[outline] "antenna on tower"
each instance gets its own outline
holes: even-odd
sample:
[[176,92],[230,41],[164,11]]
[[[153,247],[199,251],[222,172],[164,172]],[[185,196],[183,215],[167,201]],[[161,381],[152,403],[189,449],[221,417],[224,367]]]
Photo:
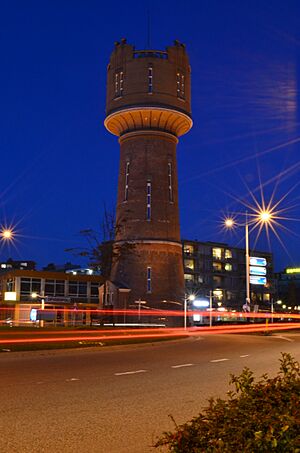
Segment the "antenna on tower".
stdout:
[[147,48],[150,49],[151,47],[151,19],[150,10],[147,10]]

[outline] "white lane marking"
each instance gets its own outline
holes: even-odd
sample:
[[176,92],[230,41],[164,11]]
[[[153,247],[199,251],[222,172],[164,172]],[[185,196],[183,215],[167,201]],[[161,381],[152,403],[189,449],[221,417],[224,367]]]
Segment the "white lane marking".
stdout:
[[288,338],[284,336],[275,335],[274,338],[277,338],[285,340],[290,342],[294,342],[295,340]]
[[81,379],[75,378],[69,378],[71,379],[66,379],[66,382],[74,381],[78,381]]
[[185,367],[189,367],[194,365],[190,363],[186,363],[188,364],[183,364],[171,366],[171,368],[177,369],[178,368]]
[[138,370],[134,371],[131,371],[118,373],[114,373],[115,376],[128,375],[136,374],[141,373],[147,372],[147,370]]
[[216,359],[209,361],[213,363],[227,361],[230,359],[226,358],[221,358],[223,359]]
[[249,357],[249,354],[244,354],[246,355],[240,355],[240,359],[241,358]]

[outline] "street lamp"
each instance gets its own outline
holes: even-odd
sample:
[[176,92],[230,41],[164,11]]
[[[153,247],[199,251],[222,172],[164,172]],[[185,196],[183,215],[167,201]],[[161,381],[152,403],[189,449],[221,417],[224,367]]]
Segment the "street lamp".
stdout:
[[[250,299],[250,269],[249,246],[249,228],[248,213],[246,210],[245,217],[245,253],[246,275],[246,307],[249,308],[251,300]],[[272,213],[268,209],[264,209],[260,208],[256,214],[253,221],[251,222],[252,224],[269,225],[272,221]],[[224,226],[229,229],[235,227],[236,223],[234,219],[230,217],[224,219]]]
[[[43,289],[41,292],[41,294],[39,294],[35,292],[31,293],[32,300],[33,299],[41,299],[41,310],[43,311],[45,308],[45,293]],[[44,321],[42,318],[40,321],[40,327],[44,327]],[[43,319],[43,316],[42,317]]]
[[0,236],[1,240],[10,241],[12,241],[14,238],[14,233],[13,229],[9,228],[6,228],[2,227],[2,229],[0,231]]
[[140,323],[141,315],[141,305],[147,304],[147,302],[140,299],[139,300],[134,302],[136,304],[138,304],[138,319]]
[[193,301],[195,300],[195,296],[194,294],[190,294],[190,295],[185,294],[184,303],[184,330],[187,330],[187,307],[188,301]]

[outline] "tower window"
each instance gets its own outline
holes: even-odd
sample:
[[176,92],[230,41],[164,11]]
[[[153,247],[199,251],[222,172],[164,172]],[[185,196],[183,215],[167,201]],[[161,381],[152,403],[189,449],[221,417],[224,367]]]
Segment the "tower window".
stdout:
[[124,79],[124,75],[123,71],[117,71],[115,74],[115,78],[114,82],[115,86],[115,97],[121,97],[123,94]]
[[125,175],[125,186],[124,201],[127,201],[128,199],[128,195],[129,179],[129,171],[130,163],[128,162],[126,162]]
[[152,93],[153,91],[153,67],[150,65],[148,68],[148,93]]
[[168,182],[169,200],[171,202],[173,202],[173,195],[172,178],[172,165],[169,161],[168,166]]
[[151,267],[147,267],[147,292],[150,293],[151,291],[151,269],[152,271]]
[[147,184],[147,220],[150,221],[151,219],[151,182],[148,181]]
[[185,99],[185,77],[182,73],[178,72],[177,73],[176,85],[177,87],[177,97],[181,99]]

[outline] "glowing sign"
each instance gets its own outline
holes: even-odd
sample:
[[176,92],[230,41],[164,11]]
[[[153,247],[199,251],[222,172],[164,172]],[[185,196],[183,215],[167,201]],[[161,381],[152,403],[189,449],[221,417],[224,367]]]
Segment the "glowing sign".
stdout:
[[35,321],[37,321],[37,309],[33,309],[35,308],[31,309],[30,314],[30,320],[34,322]]
[[252,275],[265,276],[266,274],[266,269],[265,267],[251,266],[250,267],[250,275]]
[[253,266],[266,266],[267,264],[267,262],[265,258],[259,257],[250,257],[250,265]]
[[197,299],[199,300],[194,300],[193,302],[193,306],[199,308],[207,308],[209,306],[209,302],[207,300],[203,299]]
[[16,292],[5,292],[4,295],[4,300],[7,301],[16,301]]
[[289,274],[300,273],[300,267],[296,268],[286,268],[286,273]]
[[266,285],[267,281],[266,277],[256,276],[250,276],[250,284],[259,285]]

